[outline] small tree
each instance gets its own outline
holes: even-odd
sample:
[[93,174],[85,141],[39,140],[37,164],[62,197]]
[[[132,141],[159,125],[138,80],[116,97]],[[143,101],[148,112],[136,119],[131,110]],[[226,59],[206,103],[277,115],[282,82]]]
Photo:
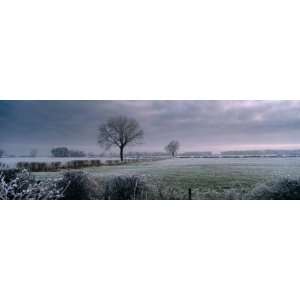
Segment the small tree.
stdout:
[[107,150],[114,146],[118,147],[120,151],[120,160],[123,161],[124,155],[124,149],[127,145],[136,143],[142,139],[144,135],[144,133],[139,124],[135,119],[129,118],[125,116],[119,116],[117,117],[113,117],[109,119],[106,123],[100,126],[99,131],[98,143],[102,146]]
[[32,149],[30,152],[30,157],[36,157],[38,152],[38,150],[36,149]]
[[69,155],[69,151],[67,147],[56,147],[58,148],[53,148],[51,151],[52,155],[55,157],[68,157]]
[[178,151],[179,147],[180,146],[178,141],[174,140],[170,142],[165,148],[166,152],[170,154],[171,154],[172,157],[176,157],[175,156]]
[[4,154],[4,150],[0,149],[0,159]]

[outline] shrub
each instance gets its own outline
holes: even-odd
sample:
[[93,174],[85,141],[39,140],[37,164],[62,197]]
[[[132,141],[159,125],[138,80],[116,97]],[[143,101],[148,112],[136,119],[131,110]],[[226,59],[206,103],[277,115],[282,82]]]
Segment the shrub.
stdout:
[[239,189],[229,188],[231,189],[227,189],[224,193],[224,199],[229,200],[240,200],[244,198],[244,196],[242,195],[244,195],[243,191],[237,190]]
[[188,194],[183,192],[183,191],[176,188],[175,187],[167,186],[165,187],[161,186],[154,190],[154,199],[167,200],[184,200],[188,199]]
[[48,169],[48,170],[53,171],[55,171],[61,168],[61,162],[52,162],[47,165]]
[[30,163],[28,162],[18,162],[16,166],[18,170],[19,169],[25,169],[30,170]]
[[249,192],[246,196],[247,199],[268,200],[295,200],[300,199],[300,178],[293,179],[289,178],[283,178],[276,180],[262,184],[257,185],[253,190]]
[[114,200],[128,200],[145,199],[145,193],[147,192],[147,188],[145,183],[141,177],[135,176],[118,176],[109,178],[104,181],[104,189],[103,198],[107,200],[113,199]]
[[64,195],[63,199],[68,200],[88,200],[97,198],[97,186],[95,181],[84,172],[78,171],[70,171],[65,173],[59,185],[64,189]]
[[102,164],[101,160],[92,160],[91,163],[92,166],[101,166]]
[[64,188],[59,186],[60,179],[53,180],[49,179],[41,181],[37,181],[32,174],[31,174],[26,170],[17,173],[15,178],[9,181],[6,181],[2,172],[0,175],[0,200],[39,200],[46,199],[51,200],[62,199],[64,191]]
[[7,183],[8,183],[17,177],[17,174],[21,171],[17,169],[2,169],[4,170],[0,170],[0,174],[2,174],[3,180]]
[[2,163],[0,163],[0,173],[2,176],[3,180],[7,183],[16,178],[17,174],[19,171],[18,169],[14,168],[10,168],[6,165]]
[[55,163],[37,162],[18,162],[17,165],[17,169],[25,169],[30,171],[31,172],[43,172],[56,170],[56,166],[55,168],[53,164],[61,164],[56,162]]
[[158,182],[153,182],[149,187],[149,188],[147,192],[147,199],[171,200],[189,199],[188,198],[188,194],[186,190],[186,194],[183,189],[179,189],[178,187],[171,186]]
[[46,162],[34,162],[29,165],[29,167],[30,171],[34,172],[38,172],[47,171],[49,168]]

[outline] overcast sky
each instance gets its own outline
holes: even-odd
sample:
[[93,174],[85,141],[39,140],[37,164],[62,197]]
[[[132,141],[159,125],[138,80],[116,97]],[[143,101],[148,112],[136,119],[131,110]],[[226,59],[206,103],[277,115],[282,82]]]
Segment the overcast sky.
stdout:
[[173,139],[179,140],[181,145],[181,151],[200,151],[211,150],[215,152],[223,150],[246,149],[291,149],[300,148],[300,101],[0,101],[0,147],[12,154],[27,154],[31,148],[37,148],[41,154],[46,155],[53,146],[66,146],[99,153],[102,151],[97,144],[97,131],[100,124],[112,116],[123,115],[136,118],[145,132],[144,143],[129,150],[154,151],[162,151],[166,143]]

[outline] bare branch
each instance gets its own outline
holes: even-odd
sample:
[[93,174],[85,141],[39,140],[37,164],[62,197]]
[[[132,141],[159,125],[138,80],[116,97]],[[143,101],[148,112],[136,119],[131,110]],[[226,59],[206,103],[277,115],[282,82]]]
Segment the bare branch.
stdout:
[[133,144],[143,139],[144,133],[139,124],[135,119],[129,118],[125,116],[120,116],[116,117],[111,117],[106,123],[101,125],[99,129],[99,134],[98,141],[99,145],[103,147],[107,150],[113,146],[117,146],[120,150],[120,156],[123,161],[123,149],[129,144]]

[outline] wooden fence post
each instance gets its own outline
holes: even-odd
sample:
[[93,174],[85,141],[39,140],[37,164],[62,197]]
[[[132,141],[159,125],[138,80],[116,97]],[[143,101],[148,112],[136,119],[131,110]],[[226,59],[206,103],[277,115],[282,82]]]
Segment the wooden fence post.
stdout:
[[191,200],[192,200],[192,191],[190,187],[188,190],[188,199]]

